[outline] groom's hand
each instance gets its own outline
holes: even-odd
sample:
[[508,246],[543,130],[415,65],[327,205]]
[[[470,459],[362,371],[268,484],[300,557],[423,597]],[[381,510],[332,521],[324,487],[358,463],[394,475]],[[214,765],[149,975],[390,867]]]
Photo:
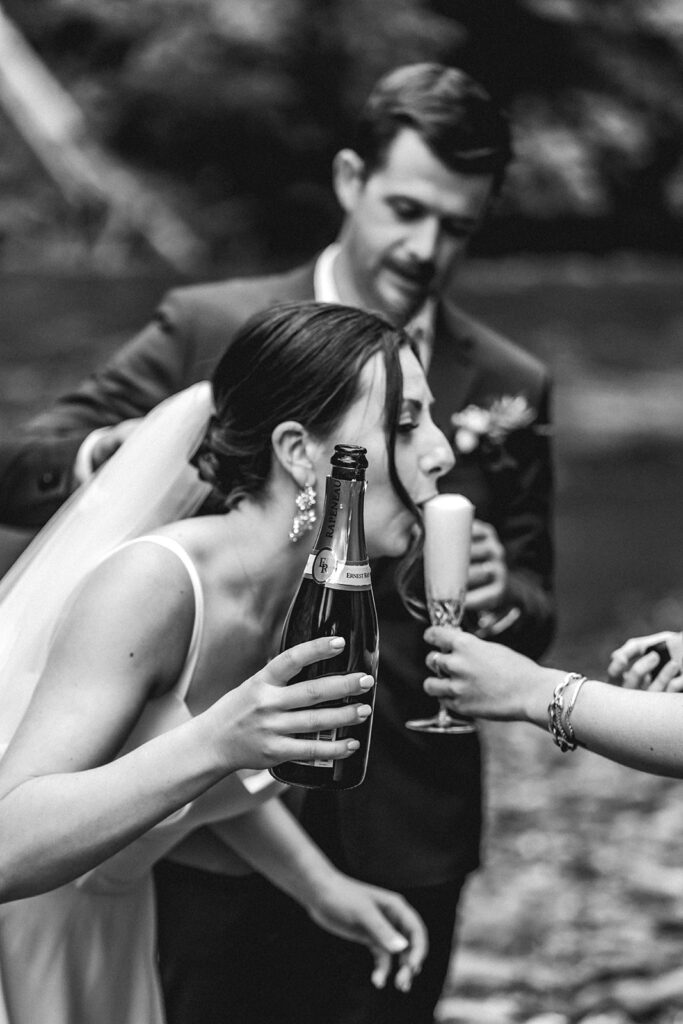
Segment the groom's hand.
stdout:
[[95,472],[101,466],[119,449],[126,439],[130,436],[141,421],[141,418],[132,418],[113,425],[96,429],[86,436],[80,447],[77,454],[73,472],[74,486],[79,486],[88,480]]
[[470,563],[468,575],[468,588],[466,598],[466,609],[475,612],[491,611],[500,608],[504,602],[508,580],[508,572],[504,548],[495,529],[491,524],[475,519],[472,528]]

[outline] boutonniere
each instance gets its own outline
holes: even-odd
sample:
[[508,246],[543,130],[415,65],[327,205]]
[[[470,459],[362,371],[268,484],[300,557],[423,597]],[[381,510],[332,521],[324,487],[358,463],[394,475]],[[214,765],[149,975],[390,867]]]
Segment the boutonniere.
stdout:
[[457,452],[464,455],[472,454],[478,447],[490,454],[496,454],[501,463],[510,463],[511,459],[502,460],[502,451],[505,441],[509,434],[531,425],[538,414],[529,404],[525,396],[519,395],[504,395],[492,402],[490,406],[485,408],[472,404],[451,416],[451,423],[454,429],[454,446]]

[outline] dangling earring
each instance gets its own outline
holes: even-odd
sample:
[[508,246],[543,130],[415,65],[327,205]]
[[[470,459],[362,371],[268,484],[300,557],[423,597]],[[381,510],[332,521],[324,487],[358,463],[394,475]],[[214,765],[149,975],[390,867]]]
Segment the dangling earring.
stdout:
[[312,530],[317,520],[316,508],[317,498],[315,485],[306,484],[299,492],[295,500],[296,506],[298,510],[294,516],[289,536],[291,542],[296,543],[306,534]]

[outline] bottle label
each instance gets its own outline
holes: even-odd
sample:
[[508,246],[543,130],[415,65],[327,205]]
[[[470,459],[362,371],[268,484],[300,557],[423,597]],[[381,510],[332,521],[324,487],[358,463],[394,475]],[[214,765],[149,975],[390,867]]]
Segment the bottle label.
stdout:
[[354,561],[338,559],[331,548],[322,548],[310,553],[303,577],[311,579],[317,584],[331,589],[342,590],[371,590],[371,574],[369,561]]

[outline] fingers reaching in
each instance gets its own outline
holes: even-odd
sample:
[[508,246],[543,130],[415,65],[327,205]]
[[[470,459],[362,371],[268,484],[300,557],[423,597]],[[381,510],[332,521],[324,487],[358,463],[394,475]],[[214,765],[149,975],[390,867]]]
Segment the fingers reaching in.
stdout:
[[655,673],[649,688],[650,690],[655,691],[680,692],[683,687],[683,677],[681,674],[681,667],[677,662],[670,660],[659,671]]
[[653,677],[660,662],[660,656],[655,652],[650,652],[637,659],[622,673],[621,680],[622,687],[626,689],[648,689],[653,681]]
[[[664,632],[631,638],[611,653],[607,671],[608,681],[619,685],[623,684],[635,688],[637,684],[635,678],[631,677],[629,681],[625,681],[625,674],[635,667],[635,663],[645,655],[647,648],[662,641],[666,641],[668,637],[674,635]],[[653,655],[650,659],[650,667],[655,669],[658,662],[657,657]],[[638,670],[637,675],[641,675],[642,667]]]

